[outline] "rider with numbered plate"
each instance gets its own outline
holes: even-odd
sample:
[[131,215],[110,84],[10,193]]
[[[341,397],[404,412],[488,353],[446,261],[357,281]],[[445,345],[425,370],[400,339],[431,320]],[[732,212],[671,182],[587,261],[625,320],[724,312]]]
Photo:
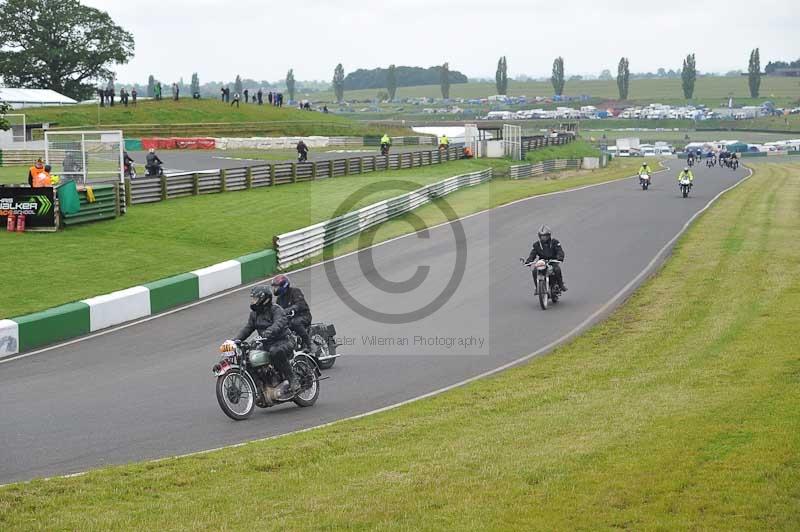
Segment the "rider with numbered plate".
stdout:
[[310,339],[308,329],[312,322],[312,317],[309,306],[301,289],[296,287],[292,287],[290,281],[286,275],[278,275],[271,282],[273,293],[276,298],[276,303],[283,309],[287,316],[289,328],[296,333],[302,342],[302,350],[309,353],[315,348],[315,344],[312,343]]
[[[529,264],[534,261],[539,259],[564,261],[565,253],[558,239],[552,238],[552,230],[546,225],[542,225],[538,231],[538,240],[534,242],[529,256],[524,263]],[[561,269],[559,264],[552,264],[553,271],[556,281],[564,293],[568,290],[564,283]],[[537,274],[533,272],[534,279]]]
[[290,392],[294,393],[299,390],[299,385],[290,364],[292,349],[288,336],[288,321],[286,315],[281,307],[273,303],[270,287],[266,285],[258,285],[251,290],[250,314],[247,323],[234,340],[244,341],[256,330],[260,337],[260,348],[268,353],[272,365],[280,374],[284,380],[280,387],[284,389],[288,388]]

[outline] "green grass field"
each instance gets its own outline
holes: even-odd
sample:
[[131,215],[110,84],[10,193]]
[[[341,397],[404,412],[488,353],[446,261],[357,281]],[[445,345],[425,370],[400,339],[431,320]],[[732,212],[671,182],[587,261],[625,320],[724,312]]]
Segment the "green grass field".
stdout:
[[[302,111],[289,107],[277,108],[266,105],[242,104],[240,108],[234,108],[218,100],[197,100],[185,99],[177,102],[170,100],[140,102],[136,107],[130,106],[100,107],[96,105],[83,105],[33,108],[25,109],[27,123],[49,123],[57,128],[78,127],[88,129],[123,129],[127,137],[142,136],[140,134],[160,127],[166,134],[171,131],[180,132],[180,125],[191,124],[195,134],[205,134],[196,128],[196,124],[207,124],[209,134],[227,132],[246,128],[248,133],[255,134],[262,131],[271,135],[353,135],[382,134],[384,130],[379,130],[334,114]],[[403,128],[395,128],[403,132]]]
[[[502,176],[510,162],[504,160],[464,160],[418,169],[376,173],[220,194],[198,196],[132,207],[126,215],[113,221],[78,226],[53,234],[31,233],[19,234],[0,231],[0,245],[8,258],[6,265],[13,272],[16,285],[13,299],[9,292],[0,299],[0,317],[11,317],[152,281],[272,247],[271,236],[329,219],[346,197],[367,184],[385,180],[401,179],[420,186],[452,176],[494,166]],[[479,187],[459,212],[466,214],[519,198],[559,189],[631,175],[640,162],[618,161],[607,169],[589,173],[577,172],[574,177],[548,181],[541,180],[515,181],[504,179]],[[354,208],[403,193],[399,191],[388,191],[366,198]],[[411,230],[407,223],[381,225],[382,235],[400,228],[403,233]],[[45,269],[28,268],[29,264],[49,264]],[[44,292],[38,288],[43,284],[58,288]],[[62,275],[66,271],[81,271],[81,275]],[[231,227],[246,228],[231,236]],[[447,200],[457,202],[458,194]]]
[[[567,345],[522,366],[432,398],[366,418],[298,434],[191,457],[96,470],[80,477],[33,482],[0,488],[0,526],[6,529],[123,530],[237,530],[278,527],[291,530],[372,529],[399,530],[797,530],[800,526],[800,395],[800,359],[794,347],[800,309],[800,248],[794,244],[800,225],[800,165],[758,164],[755,177],[724,197],[681,238],[668,264],[607,320]],[[263,512],[242,505],[243,498],[257,503]]]
[[[750,99],[747,77],[718,77],[701,77],[697,79],[693,101],[716,107],[723,103],[727,104],[728,97],[733,95],[736,105],[759,104],[765,100],[773,100],[779,107],[800,100],[800,80],[786,77],[762,77],[759,99]],[[668,104],[681,104],[686,102],[681,87],[681,79],[635,79],[630,81],[629,100],[634,101],[644,101]],[[619,97],[616,80],[583,80],[566,82],[563,94],[574,96],[587,95],[595,98],[615,100]],[[483,98],[496,94],[495,83],[467,83],[451,85],[450,98]],[[552,85],[548,82],[518,82],[511,80],[508,95],[532,97],[539,96],[546,97],[554,95]],[[427,97],[441,98],[440,86],[436,85],[399,87],[395,98]],[[375,98],[380,89],[345,91],[345,100],[370,100]],[[333,92],[309,94],[315,101],[333,101]]]
[[600,157],[600,150],[593,146],[588,142],[584,140],[577,140],[569,144],[560,146],[553,146],[539,149],[526,153],[526,161],[533,163],[554,159],[567,159],[589,157]]

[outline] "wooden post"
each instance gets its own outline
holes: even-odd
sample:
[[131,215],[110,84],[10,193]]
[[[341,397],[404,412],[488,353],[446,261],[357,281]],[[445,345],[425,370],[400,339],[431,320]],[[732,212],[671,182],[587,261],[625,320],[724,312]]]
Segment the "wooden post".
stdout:
[[120,205],[120,198],[121,200],[120,191],[120,185],[121,184],[117,183],[114,185],[115,197],[115,214],[118,218],[119,217],[121,212]]
[[127,205],[131,205],[133,204],[132,199],[132,187],[130,178],[126,178],[124,183],[125,189],[126,207]]
[[270,180],[269,185],[271,186],[275,185],[275,165],[274,163],[269,165],[270,169]]
[[220,192],[226,192],[227,190],[227,173],[225,169],[221,169],[223,170],[220,170]]
[[195,172],[192,176],[192,181],[193,187],[192,194],[195,195],[199,195],[199,175]]
[[160,179],[161,187],[161,200],[165,202],[168,198],[167,189],[167,179],[165,175],[161,175]]
[[374,171],[372,172],[377,171],[377,156],[372,155],[372,169]]
[[347,176],[350,175],[351,171],[350,159],[348,158],[346,159],[345,160],[345,174],[343,175]]
[[317,162],[315,161],[313,162],[312,163],[312,177],[315,181],[317,178]]
[[296,183],[297,179],[297,163],[292,162],[294,163],[291,163],[291,173],[292,183]]
[[247,190],[252,188],[252,167],[248,166],[246,170],[245,182],[245,186]]

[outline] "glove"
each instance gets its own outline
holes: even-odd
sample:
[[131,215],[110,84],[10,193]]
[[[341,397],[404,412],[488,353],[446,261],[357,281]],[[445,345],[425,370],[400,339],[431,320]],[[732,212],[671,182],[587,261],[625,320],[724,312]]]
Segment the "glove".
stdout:
[[236,347],[236,343],[234,341],[230,340],[226,340],[220,347],[220,352],[230,352],[234,351]]
[[295,310],[290,310],[287,312],[287,316],[290,318],[294,317],[295,315]]

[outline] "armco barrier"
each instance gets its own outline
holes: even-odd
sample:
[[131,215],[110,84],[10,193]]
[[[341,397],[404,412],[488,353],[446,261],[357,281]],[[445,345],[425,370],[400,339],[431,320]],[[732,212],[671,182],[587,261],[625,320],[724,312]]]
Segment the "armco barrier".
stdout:
[[572,169],[581,169],[581,159],[558,159],[556,160],[550,160],[532,164],[516,165],[510,167],[510,175],[511,179],[523,179],[543,175],[550,172]]
[[325,247],[340,241],[391,218],[401,215],[435,199],[446,195],[457,190],[489,181],[492,177],[492,168],[482,171],[456,176],[415,190],[403,195],[379,202],[324,222],[274,237],[274,245],[277,251],[279,268],[284,268],[290,265],[301,262],[322,252]]
[[236,259],[143,285],[95,297],[12,319],[0,319],[0,358],[82,335],[167,310],[260,278],[265,278],[275,272],[277,263],[276,254],[273,250],[266,250]]
[[87,198],[85,190],[79,190],[80,208],[79,212],[72,214],[61,214],[61,223],[66,226],[114,218],[118,216],[121,202],[117,192],[120,185],[116,184],[109,184],[93,185],[92,188],[95,198],[95,202],[90,203]]
[[385,156],[371,155],[324,161],[312,161],[305,163],[266,163],[261,165],[223,170],[213,170],[177,173],[161,177],[142,177],[126,181],[126,188],[129,192],[132,204],[141,204],[188,196],[277,185],[388,170],[409,169],[461,159],[463,155],[463,146],[453,146],[441,152],[437,149],[392,154]]

